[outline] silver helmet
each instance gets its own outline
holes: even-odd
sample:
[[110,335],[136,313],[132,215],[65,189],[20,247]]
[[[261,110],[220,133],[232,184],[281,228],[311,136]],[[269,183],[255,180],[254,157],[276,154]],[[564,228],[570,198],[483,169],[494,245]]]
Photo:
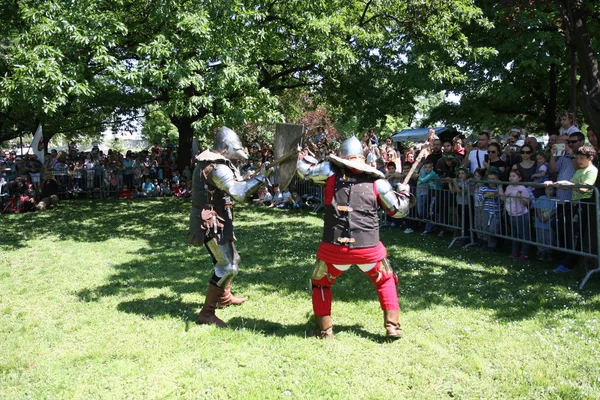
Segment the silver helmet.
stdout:
[[225,127],[222,127],[217,134],[213,148],[214,152],[222,153],[227,159],[247,160],[248,156],[239,138],[235,132],[229,128]]
[[364,157],[363,146],[359,139],[353,136],[345,140],[341,145],[339,151],[339,157],[346,159],[352,159],[362,157]]

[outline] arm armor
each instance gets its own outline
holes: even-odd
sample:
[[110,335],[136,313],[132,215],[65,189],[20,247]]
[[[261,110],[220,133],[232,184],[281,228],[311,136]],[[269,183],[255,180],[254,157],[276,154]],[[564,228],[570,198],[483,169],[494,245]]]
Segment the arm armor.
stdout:
[[383,206],[392,213],[391,216],[395,218],[401,218],[408,214],[410,206],[410,195],[409,190],[406,185],[399,184],[398,187],[399,192],[395,192],[389,182],[384,179],[377,179],[375,183],[379,199]]
[[210,175],[210,179],[213,185],[227,193],[238,201],[244,201],[257,191],[261,185],[265,183],[266,179],[264,175],[260,174],[246,181],[237,181],[232,170],[227,166],[223,164],[216,164],[215,168]]
[[318,185],[324,185],[327,179],[335,173],[331,168],[331,164],[327,161],[316,164],[317,160],[311,157],[305,156],[304,159],[299,160],[297,164],[298,175],[302,178],[307,179],[312,181]]

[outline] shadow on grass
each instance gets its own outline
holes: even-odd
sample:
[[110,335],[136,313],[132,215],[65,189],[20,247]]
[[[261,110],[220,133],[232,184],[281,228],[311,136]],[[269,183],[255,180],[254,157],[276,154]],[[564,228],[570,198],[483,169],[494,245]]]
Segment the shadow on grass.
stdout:
[[[190,204],[189,200],[169,198],[165,199],[143,199],[125,202],[111,201],[74,201],[62,203],[58,211],[12,216],[3,220],[5,229],[0,247],[7,250],[25,247],[32,235],[86,243],[100,242],[117,237],[124,239],[145,239],[146,247],[137,251],[135,260],[114,266],[115,273],[102,285],[82,290],[76,294],[83,301],[90,302],[111,296],[125,297],[133,295],[141,298],[120,302],[119,310],[151,317],[168,316],[186,319],[200,305],[183,303],[180,297],[188,293],[203,293],[212,272],[212,263],[205,249],[190,247],[185,242]],[[399,292],[404,310],[427,309],[438,305],[479,309],[492,309],[500,320],[509,321],[527,319],[541,312],[569,309],[597,310],[600,306],[598,279],[592,279],[580,296],[573,295],[581,276],[558,276],[548,272],[548,267],[536,262],[517,265],[499,252],[492,257],[475,249],[447,248],[448,239],[405,235],[399,231],[382,230],[382,240],[388,247],[388,256],[397,270],[400,279]],[[320,218],[308,213],[236,205],[236,224],[237,246],[242,258],[240,274],[234,283],[239,293],[243,293],[246,284],[266,294],[297,295],[307,296],[308,281],[321,235]],[[333,289],[334,301],[378,301],[373,286],[365,275],[353,268],[339,278]],[[145,299],[147,290],[168,288],[174,294],[160,296],[154,299]],[[20,232],[23,225],[36,226],[36,230]],[[268,323],[263,330],[268,331]]]

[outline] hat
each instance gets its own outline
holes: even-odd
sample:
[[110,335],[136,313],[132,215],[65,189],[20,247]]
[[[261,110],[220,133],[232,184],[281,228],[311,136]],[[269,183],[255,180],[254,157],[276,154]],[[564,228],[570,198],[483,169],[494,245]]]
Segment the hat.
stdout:
[[376,163],[379,163],[384,164],[385,163],[383,159],[379,158],[376,160]]

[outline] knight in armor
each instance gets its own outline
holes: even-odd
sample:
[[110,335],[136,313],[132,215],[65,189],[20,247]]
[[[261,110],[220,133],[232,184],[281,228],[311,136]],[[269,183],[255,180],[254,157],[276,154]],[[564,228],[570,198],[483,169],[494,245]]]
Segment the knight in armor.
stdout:
[[195,246],[205,246],[214,260],[214,273],[209,283],[205,301],[198,317],[198,324],[213,324],[224,328],[227,324],[216,316],[215,309],[241,304],[248,299],[232,296],[231,284],[238,271],[240,259],[234,243],[235,239],[233,228],[233,214],[232,205],[233,201],[245,201],[263,185],[271,170],[264,167],[260,174],[246,180],[242,179],[237,168],[232,164],[231,160],[247,160],[248,156],[237,134],[225,126],[218,132],[212,150],[206,150],[196,157],[198,163],[193,173],[192,204],[188,237],[188,242]]
[[397,283],[398,279],[386,257],[388,253],[379,238],[378,208],[382,206],[391,217],[400,218],[407,214],[410,206],[410,195],[408,185],[399,184],[395,191],[381,172],[365,163],[362,144],[357,138],[353,137],[343,142],[339,151],[339,156],[329,155],[327,161],[320,162],[309,156],[301,156],[298,162],[298,175],[324,187],[324,203],[325,209],[323,237],[317,253],[317,259],[312,276],[312,302],[319,336],[323,338],[333,338],[331,312],[332,296],[331,287],[339,276],[355,264],[374,283],[384,318],[384,325],[387,337],[395,339],[402,337],[402,331],[399,322],[400,309],[397,294]]

